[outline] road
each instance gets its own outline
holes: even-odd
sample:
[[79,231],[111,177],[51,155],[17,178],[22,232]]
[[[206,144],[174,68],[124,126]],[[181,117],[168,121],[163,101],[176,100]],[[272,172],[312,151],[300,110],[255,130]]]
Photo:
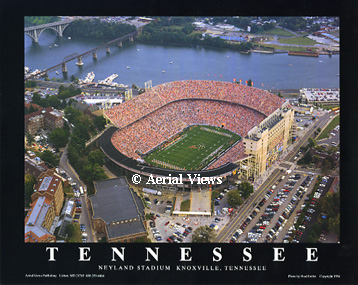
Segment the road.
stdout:
[[[125,92],[128,88],[124,87],[115,87],[115,89],[103,88],[87,88],[83,87],[80,89],[84,92],[111,93]],[[58,89],[61,85],[65,87],[68,87],[73,84],[70,83],[56,82],[49,81],[37,80],[36,80],[37,87],[54,88]],[[135,92],[138,93],[138,91],[139,90],[133,89],[133,96]]]
[[261,199],[262,196],[271,184],[278,178],[280,174],[282,174],[281,170],[275,169],[266,181],[259,187],[257,191],[255,191],[245,204],[241,207],[239,211],[226,226],[218,235],[215,240],[215,242],[224,242],[230,238],[235,230],[240,226],[243,221]]
[[[87,241],[90,242],[96,242],[94,238],[92,223],[90,222],[90,218],[88,209],[86,201],[87,201],[87,194],[84,195],[86,196],[79,198],[81,199],[82,207],[82,211],[80,217],[80,223],[85,225],[88,236]],[[60,165],[59,163],[60,168],[64,170],[67,174],[78,186],[82,186],[85,190],[85,185],[79,178],[77,174],[72,167],[68,162],[67,157],[67,146],[66,146],[60,159]]]
[[[81,91],[84,92],[92,94],[98,93],[99,94],[111,94],[116,95],[120,92],[124,92],[129,88],[121,87],[116,87],[115,89],[103,88],[81,88]],[[72,83],[65,83],[46,81],[38,80],[36,81],[37,87],[42,88],[42,87],[47,88],[54,88],[58,89],[61,85],[65,87],[69,87]],[[132,88],[132,93],[133,97],[138,96],[138,90]]]
[[[284,174],[281,171],[282,167],[277,166],[273,172],[254,193],[245,204],[226,226],[218,235],[215,240],[215,242],[224,242],[228,241],[233,234],[246,218],[252,211],[255,205],[261,200],[263,195],[274,182],[278,179],[280,174]],[[288,154],[285,160],[281,162],[281,164],[287,162],[287,166],[291,168],[296,166],[294,158],[297,154],[302,146],[307,143],[308,138],[312,136],[314,132],[317,128],[323,128],[330,119],[331,114],[327,113],[319,117],[318,116],[313,124],[312,124],[310,129],[304,134],[302,138],[299,138],[299,141],[293,145],[292,150]]]

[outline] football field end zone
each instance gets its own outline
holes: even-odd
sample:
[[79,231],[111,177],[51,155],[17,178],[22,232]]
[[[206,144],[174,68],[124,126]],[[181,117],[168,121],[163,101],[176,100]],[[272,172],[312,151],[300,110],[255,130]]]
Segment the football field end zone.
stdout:
[[[195,125],[183,131],[180,138],[176,138],[174,143],[169,142],[169,146],[162,149],[153,150],[152,154],[148,155],[146,161],[147,163],[156,165],[156,167],[160,167],[172,169],[177,170],[192,169],[190,163],[189,165],[178,163],[178,156],[185,157],[189,157],[187,153],[185,156],[187,146],[188,147],[197,149],[198,145],[200,149],[200,145],[208,142],[203,134],[203,132],[208,133],[212,133],[218,136],[226,137],[230,139],[234,137],[235,139],[233,143],[229,144],[229,139],[219,144],[221,147],[218,148],[215,144],[217,142],[212,142],[207,146],[215,153],[215,148],[220,149],[225,146],[224,153],[239,141],[241,140],[241,136],[228,130],[213,126],[205,125]],[[193,140],[193,142],[184,141],[184,146],[177,149],[172,160],[168,156],[167,151],[173,147],[175,147],[187,137],[191,137]],[[217,159],[212,160],[203,165],[202,164],[205,159],[192,161],[195,163],[194,169],[198,167],[198,170],[204,168],[211,163]],[[194,137],[196,136],[198,131],[201,131],[202,133],[200,141],[196,141]],[[214,157],[217,154],[209,154],[206,158]],[[202,153],[197,153],[199,157],[205,155]],[[192,143],[193,147],[189,147]]]

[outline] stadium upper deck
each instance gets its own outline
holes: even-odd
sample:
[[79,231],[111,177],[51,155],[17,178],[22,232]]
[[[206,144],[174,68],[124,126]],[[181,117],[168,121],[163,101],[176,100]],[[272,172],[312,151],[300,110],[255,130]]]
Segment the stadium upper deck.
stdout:
[[173,101],[187,99],[212,99],[235,103],[251,108],[267,116],[279,108],[284,103],[284,99],[278,97],[272,94],[267,91],[234,83],[215,81],[208,81],[189,80],[185,81],[180,81],[170,82],[156,86],[132,100],[106,111],[105,116],[115,125],[119,128],[122,128],[133,122]]
[[[140,159],[144,155],[184,130],[188,126],[197,124],[224,127],[244,138],[252,129],[269,119],[268,123],[272,123],[272,113],[283,107],[285,100],[264,90],[232,83],[213,81],[179,81],[166,83],[155,87],[132,100],[106,111],[105,116],[113,122],[118,128],[111,136],[111,145],[124,156],[130,159]],[[252,156],[251,151],[247,152],[242,140],[231,148],[206,169],[216,169],[237,162]]]

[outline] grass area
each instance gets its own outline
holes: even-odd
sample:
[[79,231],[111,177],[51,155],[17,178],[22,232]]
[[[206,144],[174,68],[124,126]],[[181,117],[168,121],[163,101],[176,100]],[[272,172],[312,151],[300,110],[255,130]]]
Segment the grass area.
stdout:
[[190,211],[190,205],[191,201],[189,200],[184,201],[182,202],[180,207],[180,211]]
[[337,107],[340,107],[340,105],[324,105],[326,106],[321,106],[321,108],[326,110],[330,110]]
[[234,143],[240,139],[240,136],[227,130],[221,128],[209,126],[193,126],[184,131],[177,137],[166,143],[166,145],[154,151],[145,158],[145,161],[152,165],[164,168],[176,169],[180,168],[188,170],[199,170],[205,167],[209,163],[216,158],[217,155],[227,149]]
[[68,186],[64,187],[64,193],[66,197],[71,198],[74,196],[74,193],[71,186]]
[[294,34],[285,30],[281,28],[277,28],[276,26],[276,28],[265,31],[264,34],[281,36],[283,37],[287,37],[294,36]]
[[299,37],[286,38],[282,38],[278,39],[278,42],[285,44],[289,44],[304,45],[312,45],[317,44],[317,42],[304,36],[297,36]]
[[[279,50],[296,51],[300,52],[303,51],[307,51],[307,49],[306,47],[298,46],[299,47],[293,46],[282,46],[271,44],[267,44],[263,43],[258,46],[262,46],[274,48]],[[312,48],[312,51],[317,51],[317,48]]]
[[80,225],[76,223],[73,223],[72,225],[74,229],[74,231],[72,235],[68,240],[68,242],[78,243],[82,243],[82,239],[81,234]]
[[330,137],[329,136],[329,134],[334,128],[336,126],[340,123],[340,115],[339,115],[337,116],[336,116],[322,132],[318,138],[318,140],[326,138]]

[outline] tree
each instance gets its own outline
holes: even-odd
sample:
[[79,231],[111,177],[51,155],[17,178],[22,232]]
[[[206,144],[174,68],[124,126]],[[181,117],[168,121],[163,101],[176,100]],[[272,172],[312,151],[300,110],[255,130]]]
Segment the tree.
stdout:
[[252,192],[253,194],[253,185],[250,185],[252,184],[246,181],[244,182],[243,182],[238,185],[238,190],[240,194],[241,192],[241,196],[245,199],[249,197]]
[[73,138],[71,141],[68,147],[67,152],[68,159],[72,166],[74,166],[76,169],[76,166],[78,163],[80,157],[79,153],[76,148],[75,144],[72,143]]
[[54,144],[56,148],[64,147],[68,142],[69,134],[69,132],[61,128],[55,128],[49,135],[49,140]]
[[252,82],[250,78],[247,82],[247,86],[251,86],[250,87],[252,86]]
[[36,104],[40,105],[42,99],[39,93],[38,92],[34,92],[32,98],[32,102]]
[[25,84],[26,89],[27,88],[32,88],[37,86],[35,85],[37,85],[35,81],[26,81]]
[[322,163],[322,168],[321,168],[323,173],[326,174],[333,168],[333,165],[330,159],[328,157],[324,159]]
[[228,198],[227,202],[230,207],[236,207],[241,205],[242,203],[242,198],[240,196],[239,192],[235,190],[228,192]]
[[104,155],[100,149],[97,149],[97,150],[90,152],[88,156],[88,160],[93,164],[98,164],[99,166],[103,166],[104,162],[105,155]]
[[34,143],[34,138],[29,132],[26,136],[27,140],[27,144],[30,145],[32,145],[33,141]]
[[42,160],[50,164],[54,167],[55,167],[59,165],[59,161],[57,157],[50,151],[48,150],[46,150],[42,153],[41,158]]
[[106,121],[104,117],[102,116],[96,116],[93,121],[96,128],[100,131],[104,129],[106,124]]
[[[70,123],[74,123],[77,117],[79,117],[81,114],[81,112],[70,106],[69,106],[64,109],[65,115],[65,116],[68,120]],[[71,99],[70,100],[71,102]]]
[[33,194],[34,188],[33,188],[36,182],[36,180],[33,176],[29,174],[25,174],[25,206],[29,206],[31,202],[31,195]]
[[49,105],[56,109],[60,109],[61,103],[61,101],[55,96],[51,95],[46,97],[46,101],[48,102],[48,106]]
[[76,85],[79,81],[80,80],[73,75],[71,75],[70,80],[72,83],[76,83]]
[[307,151],[303,158],[298,161],[299,164],[310,164],[312,160],[312,155],[310,151]]
[[31,104],[29,108],[29,113],[28,111],[29,114],[34,112],[38,110],[37,108],[35,109],[32,104]]
[[333,232],[339,236],[340,234],[340,214],[339,214],[335,217],[333,217],[329,219],[329,224],[328,228],[330,232]]
[[192,242],[195,243],[209,243],[214,241],[216,235],[214,230],[208,226],[206,224],[205,226],[201,226],[194,231],[192,238]]
[[316,140],[314,140],[314,139],[310,137],[309,139],[308,137],[308,147],[310,148],[314,148],[317,144]]

